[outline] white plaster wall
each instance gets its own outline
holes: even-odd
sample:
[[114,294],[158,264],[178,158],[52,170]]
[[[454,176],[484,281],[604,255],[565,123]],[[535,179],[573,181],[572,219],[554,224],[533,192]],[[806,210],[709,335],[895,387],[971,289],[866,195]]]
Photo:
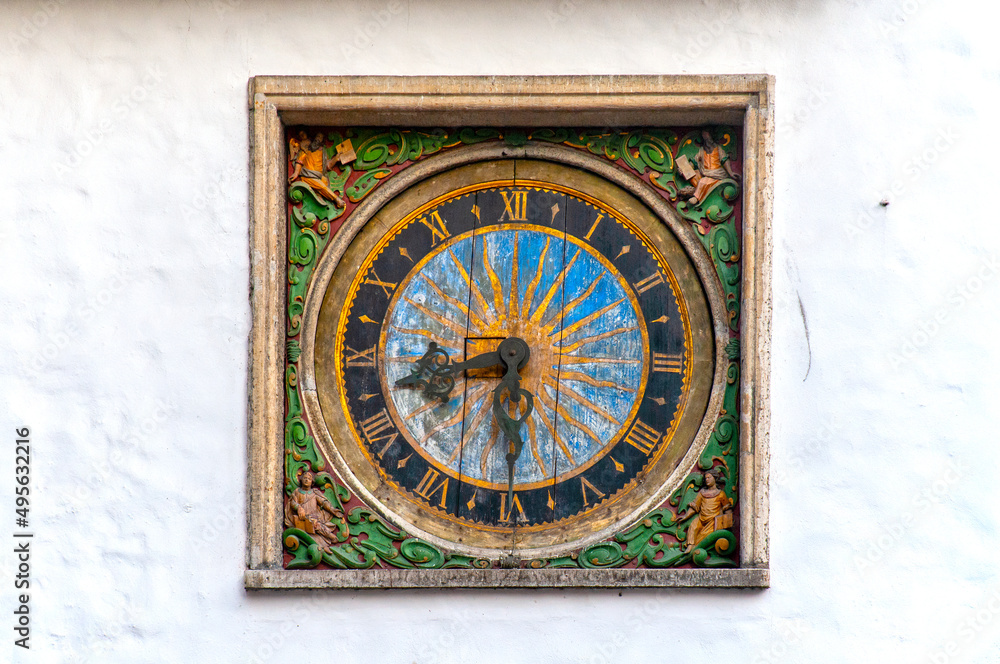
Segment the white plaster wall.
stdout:
[[[993,3],[943,0],[697,2],[496,0],[386,2],[50,2],[7,2],[0,10],[0,395],[0,525],[0,654],[18,662],[248,662],[255,661],[515,662],[692,661],[765,662],[1000,662],[996,409],[1000,380],[997,182],[1000,46]],[[773,587],[766,591],[250,593],[243,591],[248,294],[247,78],[258,74],[589,74],[593,73],[773,73],[777,78],[774,228],[771,542]],[[14,428],[32,429],[34,555],[31,653],[12,646]]]

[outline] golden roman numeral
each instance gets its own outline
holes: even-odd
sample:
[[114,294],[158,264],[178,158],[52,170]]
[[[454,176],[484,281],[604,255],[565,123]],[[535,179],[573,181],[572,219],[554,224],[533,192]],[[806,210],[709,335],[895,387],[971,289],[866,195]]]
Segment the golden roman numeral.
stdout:
[[526,221],[526,211],[527,191],[512,191],[514,192],[500,191],[505,204],[505,210],[500,218],[501,221],[506,214],[511,221],[522,220]]
[[652,451],[659,440],[661,434],[638,419],[635,424],[626,436],[625,440],[648,456]]
[[434,483],[439,476],[438,472],[432,469],[429,469],[415,489],[415,493],[421,496],[430,503],[433,495],[438,492],[441,492],[440,507],[444,508],[446,505],[447,490],[450,479],[446,477],[435,485]]
[[641,294],[650,289],[665,282],[662,273],[657,270],[654,274],[634,284],[633,285],[638,293]]
[[365,367],[376,367],[375,353],[376,347],[374,346],[367,350],[359,351],[345,345],[345,366],[350,367],[358,366]]
[[652,355],[652,372],[659,372],[681,373],[682,369],[682,354],[674,354],[658,353],[654,352]]
[[583,496],[583,501],[584,507],[589,505],[587,490],[588,488],[597,495],[598,498],[603,498],[607,495],[596,488],[596,487],[585,478],[581,477],[581,489]]
[[[501,495],[500,518],[501,522],[509,522],[511,514],[507,507],[506,503],[507,493],[504,491]],[[522,522],[527,520],[518,495],[515,492],[513,500],[513,505],[516,507],[519,514],[518,521]]]
[[366,439],[370,445],[374,446],[376,441],[387,440],[378,454],[380,458],[395,441],[399,434],[393,425],[386,409],[382,409],[379,413],[361,422],[362,431]]
[[417,220],[427,227],[432,232],[432,247],[440,242],[445,240],[451,236],[447,229],[445,222],[438,211],[434,211],[427,217],[422,217]]
[[593,223],[589,230],[584,239],[588,241],[592,238],[591,237],[597,228],[600,222],[604,217],[603,213],[599,213],[598,217]]
[[366,278],[364,283],[382,287],[387,297],[391,298],[392,292],[397,285],[396,283],[381,281],[374,269],[371,269],[371,275],[375,278]]

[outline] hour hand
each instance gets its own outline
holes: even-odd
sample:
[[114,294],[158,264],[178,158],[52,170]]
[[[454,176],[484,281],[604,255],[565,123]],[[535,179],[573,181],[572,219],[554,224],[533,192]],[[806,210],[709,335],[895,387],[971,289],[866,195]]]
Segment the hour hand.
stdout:
[[510,337],[501,342],[496,351],[483,353],[463,362],[452,363],[450,355],[434,341],[430,342],[424,355],[415,362],[410,374],[396,381],[396,387],[424,387],[423,393],[426,398],[437,398],[444,402],[448,400],[455,384],[454,375],[465,370],[507,366],[507,371],[501,382],[512,388],[512,392],[516,394],[520,379],[517,371],[527,362],[528,348],[524,341],[516,337]]
[[455,381],[452,374],[454,373],[449,354],[435,342],[431,341],[425,354],[414,363],[410,374],[399,379],[394,383],[398,387],[423,387],[424,396],[430,398],[439,398],[443,403],[449,399],[451,391],[454,387]]
[[455,385],[454,375],[468,369],[480,369],[503,365],[499,351],[483,353],[464,362],[452,363],[450,355],[433,340],[424,355],[414,363],[410,374],[396,381],[396,387],[423,387],[423,395],[428,398],[437,398],[444,402],[448,400]]

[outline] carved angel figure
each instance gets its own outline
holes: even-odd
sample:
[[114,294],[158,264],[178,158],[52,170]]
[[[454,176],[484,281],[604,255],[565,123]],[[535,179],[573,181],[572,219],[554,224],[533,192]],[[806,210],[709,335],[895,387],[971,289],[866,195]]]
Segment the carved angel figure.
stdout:
[[708,131],[702,131],[703,144],[694,158],[698,164],[694,165],[685,157],[680,157],[677,161],[681,175],[695,186],[681,188],[680,194],[690,196],[689,203],[693,205],[699,205],[717,185],[724,179],[737,180],[738,176],[734,173],[728,159],[728,155],[724,149],[714,141]]
[[331,546],[343,540],[329,524],[333,518],[343,519],[343,513],[334,507],[319,488],[314,487],[314,475],[306,470],[300,477],[301,486],[291,494],[285,510],[285,527],[296,528],[311,535],[323,551],[330,553]]
[[339,207],[345,207],[343,199],[330,188],[330,182],[326,173],[332,169],[337,162],[337,158],[326,159],[323,151],[324,134],[318,133],[311,142],[304,131],[299,134],[299,139],[292,138],[289,142],[290,159],[293,163],[293,171],[288,180],[290,185],[296,181],[300,181],[308,185],[320,196],[332,202]]
[[686,541],[684,549],[688,551],[703,539],[715,531],[731,527],[733,523],[732,508],[733,503],[718,485],[718,480],[715,473],[709,471],[704,473],[704,486],[698,493],[695,499],[684,512],[677,515],[677,520],[681,521],[697,513],[697,518],[692,521],[688,528]]

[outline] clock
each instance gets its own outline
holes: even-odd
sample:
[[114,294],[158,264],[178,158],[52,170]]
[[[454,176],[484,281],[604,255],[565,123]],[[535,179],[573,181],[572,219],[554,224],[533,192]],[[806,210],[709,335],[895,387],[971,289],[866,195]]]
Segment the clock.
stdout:
[[322,450],[357,495],[394,525],[448,550],[489,559],[513,553],[524,558],[558,555],[620,531],[657,505],[681,482],[705,437],[704,426],[720,367],[710,299],[697,265],[665,219],[620,183],[587,169],[549,159],[490,156],[433,171],[358,212],[309,293],[318,308],[314,339],[316,399],[308,404]]

